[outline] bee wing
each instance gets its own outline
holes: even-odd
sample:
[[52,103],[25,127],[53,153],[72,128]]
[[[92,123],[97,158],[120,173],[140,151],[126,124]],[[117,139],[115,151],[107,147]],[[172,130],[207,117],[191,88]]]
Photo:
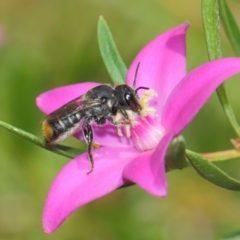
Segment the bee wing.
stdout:
[[96,106],[100,106],[101,104],[100,98],[92,99],[84,99],[84,96],[81,96],[65,104],[59,108],[48,115],[47,116],[46,118],[50,121],[56,119],[60,119],[71,114],[75,114],[75,113],[83,111]]

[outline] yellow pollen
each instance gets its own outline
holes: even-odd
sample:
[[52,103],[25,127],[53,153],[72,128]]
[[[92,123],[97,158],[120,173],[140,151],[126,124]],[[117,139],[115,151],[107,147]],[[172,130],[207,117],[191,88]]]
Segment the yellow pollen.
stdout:
[[158,94],[152,89],[148,89],[150,90],[146,90],[142,96],[139,101],[140,105],[142,108],[142,110],[140,112],[140,116],[143,117],[148,116],[146,115],[151,115],[156,114],[156,112],[155,108],[149,107],[148,104],[149,102],[152,98],[157,96]]
[[155,108],[149,107],[148,104],[149,102],[152,98],[157,96],[157,94],[154,90],[150,89],[148,91],[147,89],[139,100],[139,103],[141,107],[141,109],[142,110],[138,111],[138,114],[130,110],[126,110],[127,114],[128,114],[129,120],[128,120],[122,115],[120,111],[118,111],[115,117],[115,122],[118,123],[122,123],[118,125],[117,126],[117,131],[118,135],[122,137],[123,136],[122,127],[126,128],[125,129],[125,132],[127,137],[131,137],[131,127],[136,126],[138,123],[137,119],[140,114],[140,117],[144,117],[148,115],[154,115],[157,113],[156,112]]
[[101,146],[101,144],[97,142],[93,142],[92,145],[93,148],[96,149],[100,148]]

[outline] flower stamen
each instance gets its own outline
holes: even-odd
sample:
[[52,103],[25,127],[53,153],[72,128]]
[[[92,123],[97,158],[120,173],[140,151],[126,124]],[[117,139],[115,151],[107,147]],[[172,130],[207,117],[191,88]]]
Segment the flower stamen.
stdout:
[[139,100],[139,103],[141,107],[141,110],[139,114],[134,112],[130,110],[126,110],[128,115],[129,119],[125,118],[119,110],[115,117],[115,121],[122,124],[117,125],[117,131],[118,135],[122,137],[124,135],[121,127],[125,127],[125,133],[127,137],[131,137],[134,144],[137,149],[141,151],[145,151],[150,149],[154,149],[158,144],[165,133],[165,130],[159,122],[157,118],[157,113],[155,108],[149,106],[149,103],[152,98],[157,96],[157,93],[152,89],[148,89],[150,90],[145,91]]
[[149,107],[149,103],[150,101],[153,97],[157,97],[158,96],[157,91],[156,93],[153,89],[149,89],[148,91],[147,89],[141,97],[139,101],[140,105],[142,108],[142,110],[140,112],[140,116],[143,117],[150,115],[155,115],[156,113],[156,109],[152,107]]

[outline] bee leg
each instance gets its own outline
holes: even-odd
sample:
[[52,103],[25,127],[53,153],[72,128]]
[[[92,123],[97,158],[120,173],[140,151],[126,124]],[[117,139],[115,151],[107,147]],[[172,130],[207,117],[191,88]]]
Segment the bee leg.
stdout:
[[106,120],[106,117],[103,117],[99,119],[95,118],[94,117],[95,122],[99,125],[101,125],[105,124]]
[[125,112],[127,111],[121,108],[119,109],[122,115],[128,120],[129,120],[129,117],[127,112]]
[[85,141],[87,144],[87,148],[88,156],[90,163],[90,170],[87,174],[91,173],[93,170],[94,166],[94,162],[92,152],[93,137],[93,133],[92,128],[90,124],[90,120],[88,119],[86,119],[83,124],[82,128],[83,134]]
[[106,118],[111,124],[117,126],[128,125],[132,124],[130,122],[118,121],[114,121],[114,119],[112,117],[108,116]]

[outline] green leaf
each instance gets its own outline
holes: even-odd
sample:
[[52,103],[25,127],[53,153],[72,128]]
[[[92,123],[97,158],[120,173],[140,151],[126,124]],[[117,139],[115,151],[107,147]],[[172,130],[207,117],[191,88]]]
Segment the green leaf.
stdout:
[[221,86],[217,88],[217,92],[219,100],[229,121],[236,133],[240,138],[240,128],[237,121],[231,105],[229,102],[224,86],[225,85],[221,85]]
[[[221,50],[219,32],[219,24],[220,26],[219,17],[219,5],[217,0],[202,0],[202,12],[203,22],[206,38],[207,48],[210,61],[211,60],[221,58]],[[230,123],[238,136],[240,137],[240,128],[237,121],[234,113],[230,103],[229,102],[225,89],[223,84],[218,87],[216,91],[220,102]]]
[[202,0],[202,12],[203,22],[206,38],[207,45],[209,57],[210,60],[215,60],[213,59],[221,58],[221,50],[219,32],[219,12],[218,1],[216,0]]
[[220,187],[227,189],[239,191],[240,189],[240,181],[237,180],[229,176],[224,172],[213,164],[200,156],[200,155],[188,150],[186,152],[186,156],[189,162],[193,167],[199,174],[200,175],[207,180]]
[[45,145],[43,148],[44,148],[55,153],[59,154],[72,159],[81,154],[84,152],[86,152],[86,150],[80,149],[75,148],[63,145],[58,144],[50,147],[49,147]]
[[46,145],[44,140],[34,135],[23,130],[13,126],[9,124],[2,121],[0,121],[0,127],[1,127],[14,134],[24,139],[33,143],[38,146],[47,150],[55,153],[69,158],[73,158],[80,154],[81,153],[85,151],[83,150],[61,145],[54,145],[50,146]]
[[225,0],[219,0],[220,14],[224,29],[231,44],[237,55],[240,56],[240,32],[237,24],[234,18],[227,5]]
[[167,151],[165,158],[166,170],[167,172],[176,169],[182,169],[187,166],[188,166],[185,155],[186,148],[185,147],[185,141],[183,137],[183,136],[179,135],[181,136],[176,137],[171,143],[168,148]]
[[127,73],[127,69],[118,51],[109,28],[106,22],[103,18],[102,16],[101,16],[98,23],[98,40],[101,54],[107,69],[114,84],[116,85],[125,83],[126,73]]

